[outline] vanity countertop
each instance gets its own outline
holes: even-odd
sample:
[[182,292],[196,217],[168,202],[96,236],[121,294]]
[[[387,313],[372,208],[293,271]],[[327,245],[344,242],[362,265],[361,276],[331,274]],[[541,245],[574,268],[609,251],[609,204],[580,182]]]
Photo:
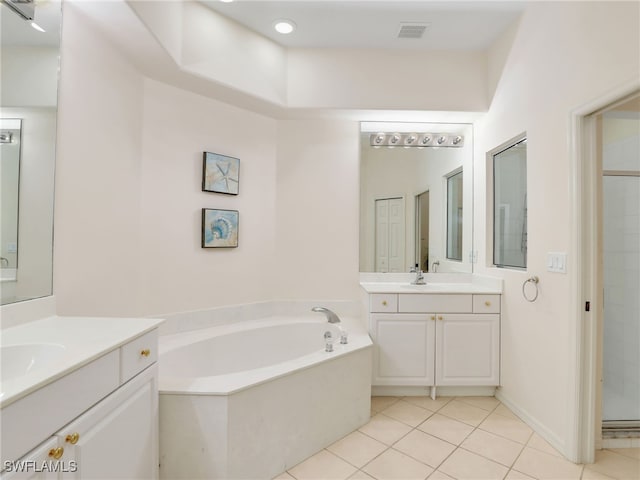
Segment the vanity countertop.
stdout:
[[368,294],[389,293],[416,294],[502,294],[502,289],[498,286],[473,283],[428,283],[424,285],[414,285],[408,282],[403,283],[395,282],[361,282],[360,285]]
[[0,409],[76,370],[107,353],[116,349],[133,339],[158,327],[165,320],[146,318],[61,317],[53,316],[1,330],[0,344],[3,349],[15,346],[33,346],[53,353],[43,355],[37,368],[32,368],[26,373],[10,378],[5,373],[10,366],[2,367],[3,374],[0,378]]

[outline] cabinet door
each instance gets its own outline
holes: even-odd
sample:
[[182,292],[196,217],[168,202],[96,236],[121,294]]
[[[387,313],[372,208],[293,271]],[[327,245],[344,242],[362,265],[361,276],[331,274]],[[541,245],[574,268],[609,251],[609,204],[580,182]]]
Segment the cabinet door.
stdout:
[[500,316],[496,314],[443,314],[437,316],[436,335],[436,385],[449,386],[499,386],[499,370],[500,334],[499,330]]
[[17,461],[5,461],[1,468],[5,470],[0,476],[0,480],[54,480],[59,478],[59,472],[65,468],[74,468],[68,464],[64,455],[57,460],[52,457],[53,453],[58,447],[58,440],[54,436],[42,444]]
[[65,449],[65,456],[76,461],[78,471],[63,475],[63,478],[86,479],[131,479],[135,478],[153,479],[158,478],[158,410],[157,365],[154,364],[132,379],[56,434]]
[[434,384],[434,358],[433,347],[435,328],[435,316],[426,314],[415,315],[401,314],[371,314],[371,333],[374,343],[373,385],[420,386],[430,386]]

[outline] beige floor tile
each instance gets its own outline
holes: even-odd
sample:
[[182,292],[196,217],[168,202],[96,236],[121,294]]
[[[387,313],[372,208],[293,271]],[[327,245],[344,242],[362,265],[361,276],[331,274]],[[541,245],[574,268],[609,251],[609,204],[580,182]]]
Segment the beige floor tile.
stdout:
[[451,477],[440,471],[434,471],[428,478],[428,480],[456,480]]
[[495,397],[481,396],[471,396],[469,397],[456,397],[456,400],[472,405],[476,407],[481,408],[490,412],[494,410],[498,406],[502,404]]
[[584,468],[581,479],[584,480],[615,480],[614,478],[592,470],[591,470],[587,464]]
[[505,477],[509,469],[506,467],[490,460],[462,449],[457,449],[439,468],[439,470],[455,478],[468,480],[477,479],[501,480]]
[[460,445],[465,449],[489,459],[506,466],[511,467],[524,447],[522,444],[513,441],[485,431],[477,429]]
[[520,420],[509,418],[492,412],[479,426],[479,428],[485,431],[496,434],[523,444],[526,444],[533,432],[533,430]]
[[519,417],[512,412],[509,408],[502,404],[500,404],[492,413],[498,414],[512,419],[519,420]]
[[391,396],[376,396],[371,398],[371,410],[376,413],[380,412],[391,405],[399,400],[399,397]]
[[525,448],[514,464],[513,468],[518,471],[534,477],[541,480],[567,480],[580,479],[581,474],[583,469],[583,465],[577,465],[566,460],[540,451],[526,446]]
[[362,470],[378,480],[425,480],[433,471],[433,469],[394,449],[389,449],[381,455],[365,466]]
[[505,476],[505,480],[535,480],[534,478],[522,473],[515,470],[510,470],[506,477]]
[[272,479],[273,480],[294,480],[296,479],[286,472],[283,472],[283,473]]
[[640,460],[628,457],[615,452],[615,450],[602,450],[595,453],[595,463],[588,465],[588,469],[617,479],[624,480],[631,479],[635,480],[640,479]]
[[418,430],[414,430],[394,445],[395,449],[414,458],[415,459],[432,467],[436,468],[455,450],[456,446]]
[[326,449],[353,465],[359,468],[363,466],[384,451],[388,446],[358,431],[357,430],[331,445]]
[[415,427],[424,421],[433,414],[433,412],[417,406],[402,400],[400,400],[382,411],[383,414],[409,425]]
[[460,445],[463,441],[474,429],[472,426],[466,424],[439,414],[435,414],[416,428],[424,432],[456,445]]
[[556,449],[545,440],[536,433],[534,432],[528,441],[527,446],[562,458],[564,456],[559,453]]
[[330,452],[323,450],[287,471],[298,480],[344,480],[350,477],[357,469],[345,461]]
[[363,433],[387,445],[391,445],[410,432],[412,428],[403,423],[381,414],[376,414],[369,422],[359,429]]
[[438,411],[439,414],[455,419],[473,426],[477,426],[488,416],[490,412],[458,400],[453,400]]
[[349,480],[375,480],[375,479],[366,473],[360,470],[359,470],[350,477],[349,476]]
[[608,449],[606,450],[610,450],[614,453],[615,453],[640,460],[640,448],[618,448],[614,449]]
[[415,397],[412,396],[408,397],[404,397],[403,400],[410,403],[433,412],[437,411],[451,401],[454,397],[439,397],[434,400],[429,397],[425,396],[417,396]]

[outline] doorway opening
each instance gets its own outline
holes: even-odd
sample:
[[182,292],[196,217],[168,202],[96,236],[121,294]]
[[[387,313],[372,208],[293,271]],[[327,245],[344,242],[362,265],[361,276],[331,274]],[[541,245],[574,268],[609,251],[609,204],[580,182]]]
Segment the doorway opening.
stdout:
[[416,195],[416,245],[417,249],[416,254],[416,258],[418,262],[418,268],[424,272],[429,272],[429,215],[429,191]]

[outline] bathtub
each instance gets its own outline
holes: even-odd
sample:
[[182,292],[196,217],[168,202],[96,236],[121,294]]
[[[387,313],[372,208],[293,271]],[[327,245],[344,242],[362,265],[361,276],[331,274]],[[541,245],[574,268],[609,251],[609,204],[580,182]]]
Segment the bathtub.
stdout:
[[[316,315],[312,317],[273,317],[164,336],[160,337],[159,379],[160,401],[160,477],[168,479],[270,479],[366,423],[370,414],[371,374],[371,339],[356,319],[344,319],[339,327]],[[325,352],[324,335],[329,330],[335,340],[333,352]],[[341,326],[348,332],[348,345],[339,344]]]

